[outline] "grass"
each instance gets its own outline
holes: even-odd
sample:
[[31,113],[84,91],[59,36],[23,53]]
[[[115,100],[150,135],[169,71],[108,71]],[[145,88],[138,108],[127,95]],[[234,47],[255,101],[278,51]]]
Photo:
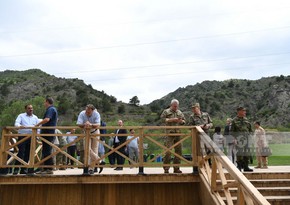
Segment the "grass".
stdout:
[[[279,165],[283,166],[288,165],[290,166],[290,144],[271,144],[269,145],[272,150],[272,156],[268,157],[268,165],[271,166]],[[257,163],[255,158],[254,156],[254,160],[253,164],[256,165]]]

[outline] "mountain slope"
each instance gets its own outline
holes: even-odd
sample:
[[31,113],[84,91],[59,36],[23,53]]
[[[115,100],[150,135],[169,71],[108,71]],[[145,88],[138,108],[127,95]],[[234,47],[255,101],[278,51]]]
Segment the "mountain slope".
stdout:
[[[227,117],[235,117],[237,105],[243,105],[248,109],[247,116],[252,121],[256,120],[261,121],[263,126],[272,127],[286,127],[290,128],[290,76],[278,76],[263,78],[256,80],[242,80],[232,79],[224,81],[206,81],[193,85],[189,85],[184,88],[179,88],[160,99],[155,100],[151,103],[147,105],[141,106],[132,105],[120,102],[113,96],[108,95],[103,91],[94,90],[91,85],[87,85],[81,80],[76,78],[72,79],[59,78],[48,74],[38,69],[32,69],[24,71],[8,71],[0,72],[0,115],[4,112],[7,107],[12,106],[13,103],[27,101],[39,96],[44,97],[48,95],[55,99],[61,118],[69,124],[76,120],[77,115],[84,107],[87,103],[93,103],[99,110],[103,118],[107,121],[112,121],[120,118],[131,121],[134,125],[159,124],[159,116],[163,109],[169,106],[171,100],[176,97],[180,102],[180,108],[188,118],[191,113],[191,105],[196,102],[200,103],[202,111],[208,112],[217,124],[223,125]],[[4,126],[8,124],[0,122],[0,126]],[[44,110],[41,104],[38,110]]]
[[274,128],[278,126],[286,127],[290,127],[290,76],[281,76],[277,77],[272,77],[262,78],[258,80],[240,80],[234,79],[218,82],[220,81],[205,81],[201,83],[197,83],[196,85],[190,85],[184,88],[179,88],[175,91],[165,96],[161,99],[154,101],[148,105],[151,109],[156,111],[168,106],[172,98],[177,98],[180,102],[180,108],[187,116],[191,114],[191,105],[195,102],[199,102],[201,106],[201,110],[209,113],[211,117],[224,122],[227,117],[234,117],[236,114],[236,107],[239,105],[243,105],[248,109],[247,114],[248,118],[253,121],[256,120],[261,121],[263,125]]

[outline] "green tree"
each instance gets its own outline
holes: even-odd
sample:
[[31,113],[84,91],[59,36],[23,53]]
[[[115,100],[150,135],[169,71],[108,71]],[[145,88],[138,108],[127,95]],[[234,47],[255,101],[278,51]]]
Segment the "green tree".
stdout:
[[2,96],[7,96],[9,93],[9,89],[7,84],[3,84],[0,88],[0,94],[4,95]]
[[69,98],[68,98],[64,93],[62,97],[58,97],[57,100],[59,101],[58,112],[60,114],[66,114],[68,110],[72,107],[72,104]]
[[0,126],[14,126],[15,120],[19,114],[25,112],[24,106],[28,104],[32,104],[33,106],[35,116],[36,115],[40,118],[42,118],[43,112],[44,114],[45,109],[43,104],[45,99],[44,97],[36,97],[32,99],[24,101],[16,101],[11,104],[8,106],[6,106],[2,112],[0,122]]
[[103,110],[104,111],[105,111],[107,112],[112,111],[112,107],[111,104],[107,98],[103,98],[105,99],[102,99],[101,103],[100,103]]
[[134,96],[134,97],[130,99],[129,104],[136,105],[134,106],[139,106],[140,101],[137,96]]
[[120,114],[124,114],[125,112],[125,106],[123,104],[119,106],[118,109],[118,113]]

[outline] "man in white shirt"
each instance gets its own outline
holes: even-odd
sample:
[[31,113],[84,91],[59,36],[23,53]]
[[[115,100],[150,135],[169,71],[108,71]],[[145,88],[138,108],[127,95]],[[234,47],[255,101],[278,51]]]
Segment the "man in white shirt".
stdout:
[[[20,136],[23,134],[32,134],[32,129],[27,127],[33,127],[40,121],[37,116],[33,114],[33,107],[30,103],[24,106],[26,111],[27,112],[19,114],[15,121],[15,127],[21,128],[18,131],[19,135],[18,140],[19,141],[27,136]],[[29,160],[30,150],[31,138],[29,138],[18,145],[19,151],[17,155],[18,157],[26,162],[30,161]],[[21,174],[33,174],[33,169],[29,169],[21,168],[20,173]],[[14,168],[13,175],[17,175],[19,171],[19,168]],[[20,165],[21,163],[20,162],[16,160],[15,165]]]
[[[87,104],[86,109],[80,112],[77,121],[77,125],[82,128],[90,128],[90,133],[93,134],[100,134],[99,129],[101,123],[101,119],[100,115],[92,104]],[[91,161],[98,161],[100,158],[98,154],[98,143],[99,136],[98,136],[91,138],[91,140],[89,150],[89,163],[91,163]],[[92,167],[85,167],[84,170],[83,174],[85,175],[89,174],[90,175],[94,174],[94,168]],[[102,161],[97,163],[103,165],[106,163]],[[100,172],[103,170],[101,167]]]

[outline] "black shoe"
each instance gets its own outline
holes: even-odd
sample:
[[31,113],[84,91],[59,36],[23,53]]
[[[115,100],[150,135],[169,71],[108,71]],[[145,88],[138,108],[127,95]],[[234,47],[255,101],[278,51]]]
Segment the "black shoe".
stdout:
[[123,170],[123,167],[118,167],[114,170],[119,171]]
[[95,167],[94,170],[94,172],[98,172],[98,167]]
[[6,168],[0,168],[0,175],[7,175],[8,173],[8,169]]
[[89,173],[88,170],[89,172],[88,168],[84,168],[83,171],[83,175],[89,175]]
[[[101,173],[103,171],[103,167],[100,167],[100,169],[99,173]],[[105,165],[106,164],[103,160],[100,164],[101,165]]]
[[243,163],[244,162],[238,161],[237,162],[237,169],[238,167],[239,171],[242,171],[243,167],[244,169]]
[[33,172],[27,172],[27,174],[25,175],[30,176],[34,176],[36,174]]
[[253,169],[248,168],[250,167],[245,167],[247,168],[244,168],[244,172],[253,172]]
[[27,174],[27,171],[21,169],[20,172],[20,174]]
[[88,173],[89,175],[93,175],[94,174],[94,170],[89,170]]

